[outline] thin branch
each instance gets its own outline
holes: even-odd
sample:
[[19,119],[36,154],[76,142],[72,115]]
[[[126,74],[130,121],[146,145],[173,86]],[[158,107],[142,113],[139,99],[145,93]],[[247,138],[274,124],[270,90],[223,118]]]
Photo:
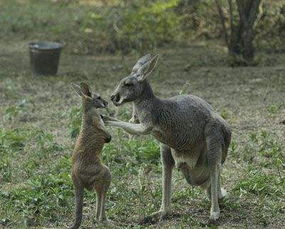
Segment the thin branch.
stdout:
[[255,28],[261,20],[264,14],[263,11],[263,1],[261,0],[258,11],[257,18],[254,23],[253,27]]
[[239,15],[240,20],[240,24],[243,24],[246,28],[247,26],[246,10],[246,8],[243,4],[243,0],[236,0],[237,7]]
[[242,20],[242,17],[244,20],[244,16],[245,16],[243,12],[244,10],[244,8],[241,1],[240,0],[236,0],[237,9],[238,9],[239,16]]
[[232,0],[228,0],[229,9],[230,19],[230,25],[231,37],[233,33],[234,23],[233,9]]
[[259,7],[261,3],[261,0],[253,0],[252,5],[251,3],[251,8],[249,13],[248,18],[250,26],[254,26],[253,25],[256,20],[259,13]]
[[228,33],[226,27],[225,21],[225,17],[223,11],[221,7],[220,1],[219,0],[215,0],[217,8],[221,22],[224,34],[225,41],[227,46],[229,47],[230,43],[229,45]]

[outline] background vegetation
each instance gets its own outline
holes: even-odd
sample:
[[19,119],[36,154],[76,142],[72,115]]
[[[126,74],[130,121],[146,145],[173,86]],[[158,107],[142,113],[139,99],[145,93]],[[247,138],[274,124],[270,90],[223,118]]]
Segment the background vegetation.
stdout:
[[[285,100],[285,56],[284,52],[285,8],[283,0],[263,1],[258,23],[255,28],[256,66],[230,68],[219,15],[214,1],[197,0],[187,1],[178,0],[128,1],[111,1],[19,0],[0,0],[0,150],[0,227],[20,228],[31,227],[63,228],[71,224],[73,218],[74,198],[70,175],[71,155],[80,124],[80,100],[70,88],[70,82],[86,81],[107,99],[118,81],[128,73],[139,55],[150,51],[161,53],[160,65],[150,79],[156,94],[162,97],[168,97],[178,94],[193,93],[209,101],[215,108],[233,127],[233,140],[223,173],[223,183],[231,196],[221,204],[222,216],[218,223],[225,228],[284,228],[284,192]],[[113,176],[107,204],[107,214],[112,223],[109,227],[126,228],[162,228],[213,227],[208,224],[209,202],[201,190],[189,186],[177,170],[174,175],[173,202],[174,214],[165,221],[140,224],[141,219],[159,208],[161,196],[161,171],[159,146],[151,136],[130,139],[122,130],[110,129],[114,140],[104,148],[103,160],[109,166]],[[38,77],[31,75],[26,43],[36,40],[47,40],[60,41],[66,44],[57,76]],[[83,228],[108,227],[94,223],[95,207],[95,194],[87,191]],[[118,108],[110,105],[110,110],[123,120],[129,120],[131,110],[128,105]],[[227,18],[227,1],[221,1],[224,12]]]
[[[84,1],[46,0],[39,1],[35,0],[1,0],[1,19],[0,24],[2,37],[5,41],[14,38],[39,40],[43,39],[60,41],[66,43],[69,52],[76,53],[120,52],[138,51],[143,52],[172,43],[184,44],[202,40],[219,39],[223,37],[222,27],[216,5],[214,1],[200,0],[155,0],[149,1],[145,0],[101,1],[88,0]],[[285,8],[283,0],[265,1],[260,5],[258,20],[256,24],[256,45],[271,51],[284,51],[285,23]],[[221,6],[226,18],[230,17],[226,0],[221,0]],[[228,21],[226,27],[230,26]]]

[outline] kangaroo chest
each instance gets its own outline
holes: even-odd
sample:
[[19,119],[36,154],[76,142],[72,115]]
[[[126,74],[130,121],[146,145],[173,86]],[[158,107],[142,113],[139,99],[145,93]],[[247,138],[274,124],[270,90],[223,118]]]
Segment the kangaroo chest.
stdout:
[[[164,144],[169,146],[172,150],[171,149],[172,156],[175,162],[176,168],[180,168],[182,164],[186,164],[190,169],[192,169],[196,166],[199,159],[202,154],[203,156],[205,149],[205,143],[201,137],[197,138],[197,136],[189,136],[185,134],[183,135],[176,135],[171,131],[167,131],[154,128],[152,135],[159,141]],[[175,132],[178,133],[180,132]]]
[[189,139],[178,137],[173,130],[173,132],[168,130],[162,130],[158,128],[154,128],[152,132],[152,135],[160,142],[167,145],[172,148],[175,149],[181,149],[186,147],[186,146],[189,141]]
[[191,130],[188,129],[188,131],[183,130],[183,129],[179,131],[176,127],[171,128],[167,128],[155,127],[152,132],[152,135],[160,142],[166,145],[167,145],[173,149],[180,152],[185,152],[189,151],[193,152],[189,154],[192,154],[199,149],[201,145],[204,145],[204,142],[203,135],[199,133],[200,134],[192,134]]

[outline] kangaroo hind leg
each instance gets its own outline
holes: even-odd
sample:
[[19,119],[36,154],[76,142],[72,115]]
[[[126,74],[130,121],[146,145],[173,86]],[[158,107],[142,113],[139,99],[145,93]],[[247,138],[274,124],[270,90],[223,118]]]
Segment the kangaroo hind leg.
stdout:
[[[223,188],[221,186],[221,177],[219,172],[218,188],[218,199],[221,200],[228,197],[228,195],[227,191]],[[211,199],[211,191],[210,178],[205,184],[204,183],[202,187],[206,192],[206,193],[208,197],[210,201]]]
[[175,163],[171,153],[171,148],[164,144],[161,144],[160,147],[161,158],[162,164],[162,197],[161,206],[159,210],[160,211],[155,212],[150,215],[146,216],[142,221],[142,223],[153,221],[151,222],[156,221],[164,218],[171,213],[171,189],[172,177],[172,173]]
[[162,197],[162,201],[160,211],[162,213],[161,217],[169,213],[170,212],[171,196],[171,188],[172,176],[172,172],[175,163],[171,153],[171,148],[166,145],[162,144],[161,144],[160,148],[163,171],[162,178],[163,178],[162,183],[162,192],[163,190]]
[[218,202],[220,193],[221,195],[220,180],[220,172],[222,157],[222,144],[223,144],[220,140],[220,136],[218,131],[214,130],[211,134],[206,137],[207,147],[207,154],[208,164],[210,172],[210,185],[209,189],[211,200],[210,220],[214,220],[214,221],[218,219],[220,215],[219,203]]

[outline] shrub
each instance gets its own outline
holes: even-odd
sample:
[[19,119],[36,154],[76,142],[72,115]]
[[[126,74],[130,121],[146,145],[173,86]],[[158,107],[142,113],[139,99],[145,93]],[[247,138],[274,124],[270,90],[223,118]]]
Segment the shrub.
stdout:
[[141,7],[141,1],[135,1],[131,6],[127,8],[122,12],[121,19],[118,24],[117,35],[118,43],[121,50],[137,49],[138,50],[152,49],[161,46],[166,43],[168,43],[176,40],[180,31],[180,17],[176,14],[174,10],[177,5],[179,1],[178,0],[162,1],[145,1],[144,7]]

